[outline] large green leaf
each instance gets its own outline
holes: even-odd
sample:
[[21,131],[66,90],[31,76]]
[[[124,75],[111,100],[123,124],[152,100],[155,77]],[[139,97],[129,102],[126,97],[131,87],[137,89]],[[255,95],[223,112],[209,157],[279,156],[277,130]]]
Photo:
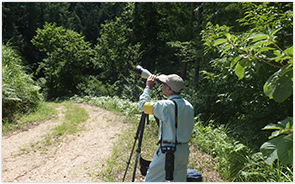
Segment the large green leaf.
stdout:
[[284,101],[285,100],[291,95],[293,94],[293,68],[292,66],[288,68],[288,66],[286,65],[280,69],[269,78],[263,87],[265,95],[272,99],[272,98],[277,101],[280,102]]
[[293,126],[293,118],[291,117],[289,117],[285,119],[281,121],[280,121],[276,124],[270,124],[265,126],[262,130],[268,130],[279,129],[292,128]]
[[232,67],[245,55],[240,55],[236,57],[235,57],[233,61],[231,62],[230,69],[232,69]]
[[273,90],[273,94],[272,94],[275,101],[281,102],[285,100],[291,95],[293,94],[293,67],[292,67],[283,72],[282,76],[277,80]]
[[268,47],[264,47],[262,48],[257,51],[258,53],[271,50],[274,50],[274,48]]
[[276,138],[264,143],[260,148],[260,150],[263,154],[263,155],[267,156],[267,159],[264,161],[268,164],[272,164],[274,160],[276,160],[278,158],[277,153],[277,145],[280,141],[282,138],[283,137],[280,137]]
[[267,156],[267,159],[264,161],[268,164],[272,164],[274,160],[278,159],[277,158],[285,165],[292,165],[293,161],[293,134],[288,134],[290,135],[281,135],[269,141],[264,143],[260,148],[260,150],[263,154],[263,155]]
[[280,161],[285,165],[293,165],[293,134],[288,134],[290,135],[283,135],[282,138],[277,146],[277,155]]

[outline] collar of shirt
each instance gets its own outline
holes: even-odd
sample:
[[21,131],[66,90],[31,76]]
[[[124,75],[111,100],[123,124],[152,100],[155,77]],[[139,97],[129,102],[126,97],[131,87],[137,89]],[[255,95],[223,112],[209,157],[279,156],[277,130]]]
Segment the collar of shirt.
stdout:
[[168,100],[171,100],[175,98],[182,98],[181,95],[172,95],[170,96],[169,96]]

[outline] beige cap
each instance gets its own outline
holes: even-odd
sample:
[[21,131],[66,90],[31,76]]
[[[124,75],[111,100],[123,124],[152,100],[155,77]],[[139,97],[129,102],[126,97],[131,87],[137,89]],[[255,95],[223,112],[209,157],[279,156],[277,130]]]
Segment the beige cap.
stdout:
[[177,93],[178,93],[184,88],[184,84],[183,79],[179,76],[175,74],[167,75],[161,74],[158,78],[161,82],[166,83],[171,89],[172,90]]

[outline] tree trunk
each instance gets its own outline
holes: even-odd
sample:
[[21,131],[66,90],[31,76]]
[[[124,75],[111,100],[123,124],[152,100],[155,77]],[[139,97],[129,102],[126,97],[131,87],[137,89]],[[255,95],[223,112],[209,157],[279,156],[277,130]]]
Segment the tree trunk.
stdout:
[[[191,2],[191,11],[189,25],[190,28],[189,35],[188,39],[191,40],[192,40],[193,25],[194,19],[194,12],[195,2]],[[184,80],[186,79],[187,68],[188,62],[183,62],[182,70],[182,74],[181,75]]]
[[[199,56],[195,61],[195,66],[194,79],[195,89],[198,90],[199,73],[200,69],[200,63],[201,59]],[[198,28],[197,33],[200,33],[202,29],[201,27],[202,23],[202,19],[203,7],[201,6],[198,11],[198,21],[197,19],[198,24]],[[197,38],[200,42],[201,38],[200,36],[199,36]],[[198,49],[201,49],[200,45],[199,47],[198,45]]]

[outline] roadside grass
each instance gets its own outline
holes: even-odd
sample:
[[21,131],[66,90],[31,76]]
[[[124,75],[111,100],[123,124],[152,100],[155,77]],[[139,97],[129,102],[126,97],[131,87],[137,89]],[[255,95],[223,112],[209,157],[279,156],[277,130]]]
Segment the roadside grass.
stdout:
[[35,110],[31,113],[29,114],[25,114],[20,117],[16,123],[10,123],[6,122],[2,123],[2,134],[4,135],[13,131],[25,129],[33,125],[35,125],[39,123],[44,120],[49,119],[53,117],[57,114],[56,110],[54,108],[54,103],[49,103],[41,102],[43,103],[39,103]]
[[47,147],[54,145],[60,144],[65,137],[70,134],[73,134],[80,131],[84,130],[85,128],[83,124],[88,118],[89,116],[86,110],[77,106],[70,102],[64,102],[60,104],[57,105],[62,105],[64,109],[65,119],[58,125],[52,128],[50,133],[46,134],[43,135],[43,140],[34,144],[31,144],[31,148],[37,150],[41,150],[42,152],[40,153],[46,153],[47,149]]
[[[29,115],[27,115],[21,118],[23,124],[37,121],[41,121],[47,119],[58,113],[54,109],[55,106],[63,106],[64,110],[65,117],[60,124],[52,128],[49,133],[42,135],[42,140],[34,142],[29,145],[25,145],[20,148],[21,153],[27,153],[32,152],[41,151],[41,154],[46,154],[49,146],[60,144],[61,142],[67,135],[76,133],[85,129],[83,123],[87,120],[89,116],[86,110],[77,106],[70,102],[65,102],[61,103],[47,103],[43,104],[42,108]],[[58,149],[59,145],[58,147],[55,149]]]

